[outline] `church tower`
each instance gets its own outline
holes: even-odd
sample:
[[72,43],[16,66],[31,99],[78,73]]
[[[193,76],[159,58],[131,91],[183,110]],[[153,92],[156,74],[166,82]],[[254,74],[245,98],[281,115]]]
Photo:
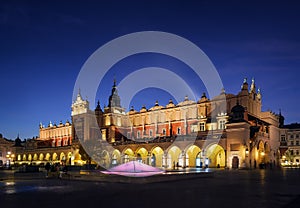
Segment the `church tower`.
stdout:
[[114,84],[113,85],[111,94],[109,98],[109,102],[108,107],[117,107],[121,108],[120,101],[120,97],[119,97],[117,88],[116,84],[116,80],[114,80]]

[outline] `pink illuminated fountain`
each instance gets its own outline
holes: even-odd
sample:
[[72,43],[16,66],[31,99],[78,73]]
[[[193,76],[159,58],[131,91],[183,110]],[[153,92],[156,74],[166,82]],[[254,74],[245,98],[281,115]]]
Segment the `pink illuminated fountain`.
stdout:
[[107,174],[112,174],[125,176],[132,177],[145,177],[160,174],[164,173],[164,171],[158,168],[147,165],[137,161],[131,161],[124,164],[119,165],[115,167],[111,168],[106,171],[101,171],[102,173]]

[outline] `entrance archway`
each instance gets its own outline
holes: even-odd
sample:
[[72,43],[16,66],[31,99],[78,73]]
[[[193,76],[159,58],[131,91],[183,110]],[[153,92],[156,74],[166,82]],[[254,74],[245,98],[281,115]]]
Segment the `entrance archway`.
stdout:
[[61,151],[60,157],[60,161],[65,162],[66,162],[66,158],[64,153],[62,152]]
[[108,168],[110,165],[110,159],[109,154],[105,149],[103,152],[102,150],[101,156],[101,160],[100,162],[102,167]]
[[265,150],[263,141],[260,141],[258,145],[257,152],[257,161],[259,165],[261,164],[265,164]]
[[163,155],[164,153],[162,148],[157,146],[157,147],[154,148],[151,153],[152,153],[151,156],[151,165],[154,166],[158,167],[162,167],[163,161],[162,163],[163,157]]
[[140,148],[136,153],[137,157],[137,161],[144,163],[147,163],[148,151],[144,148]]
[[51,157],[50,153],[47,153],[45,157],[45,160],[48,161],[52,158]]
[[38,157],[36,153],[35,153],[33,157],[33,161],[37,161],[38,159]]
[[265,163],[268,165],[271,161],[270,157],[271,155],[270,145],[267,143],[269,142],[265,142],[264,148],[265,150]]
[[207,146],[205,153],[206,151],[205,157],[206,155],[206,159],[208,159],[208,167],[225,167],[225,152],[222,146],[221,146],[217,144],[213,144],[208,147]]
[[128,148],[123,152],[124,157],[123,158],[124,163],[126,163],[130,161],[134,160],[134,151],[133,153],[132,149]]
[[[186,166],[193,167],[200,166],[200,161],[197,161],[197,158],[199,158],[198,160],[201,158],[197,156],[201,156],[201,150],[198,146],[194,145],[193,145],[189,147],[186,152]],[[199,163],[198,165],[195,163]]]
[[177,164],[181,163],[180,158],[182,154],[182,152],[179,147],[175,146],[174,146],[170,148],[168,152],[167,165],[168,168],[173,168],[171,167],[175,168],[177,165]]
[[58,159],[57,153],[53,153],[52,158],[53,161],[59,160]]
[[30,153],[28,156],[28,161],[31,162],[32,160],[32,155]]
[[44,160],[44,156],[43,153],[40,153],[39,158],[40,161],[43,161]]
[[113,166],[117,165],[121,163],[121,154],[119,150],[115,149],[112,154],[112,163],[111,161],[112,165]]

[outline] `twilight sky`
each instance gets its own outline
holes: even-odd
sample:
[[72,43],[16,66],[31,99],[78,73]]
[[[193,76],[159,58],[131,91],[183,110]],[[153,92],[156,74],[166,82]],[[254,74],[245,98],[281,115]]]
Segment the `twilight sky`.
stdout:
[[[15,139],[18,133],[22,139],[37,136],[39,123],[48,124],[50,120],[54,123],[70,120],[73,88],[80,69],[91,54],[108,41],[129,33],[143,31],[162,31],[176,34],[190,40],[203,50],[213,63],[220,75],[227,93],[238,93],[244,77],[248,77],[248,83],[253,76],[256,81],[256,86],[261,88],[263,99],[263,110],[270,109],[277,113],[281,109],[287,123],[300,122],[300,112],[298,108],[300,99],[299,71],[300,61],[300,4],[293,1],[179,1],[172,0],[168,1],[57,1],[53,0],[37,1],[27,1],[1,0],[0,5],[0,96],[0,131],[6,138]],[[205,91],[205,87],[183,72],[186,67],[179,61],[170,57],[157,54],[140,54],[126,58],[115,65],[105,77],[98,90],[98,97],[102,106],[107,103],[111,88],[113,77],[120,81],[130,72],[143,67],[156,66],[168,68],[182,74],[194,88],[199,96]],[[138,111],[144,103],[148,109],[152,107],[157,99],[161,105],[166,105],[170,97],[167,93],[157,89],[147,89],[137,94],[131,102]],[[93,107],[95,101],[90,101]]]

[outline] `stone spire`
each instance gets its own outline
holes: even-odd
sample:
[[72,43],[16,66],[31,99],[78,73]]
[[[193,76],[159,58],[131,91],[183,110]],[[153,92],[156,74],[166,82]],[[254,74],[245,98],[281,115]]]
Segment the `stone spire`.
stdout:
[[98,99],[97,105],[95,109],[95,111],[102,111],[100,104],[100,101]]

